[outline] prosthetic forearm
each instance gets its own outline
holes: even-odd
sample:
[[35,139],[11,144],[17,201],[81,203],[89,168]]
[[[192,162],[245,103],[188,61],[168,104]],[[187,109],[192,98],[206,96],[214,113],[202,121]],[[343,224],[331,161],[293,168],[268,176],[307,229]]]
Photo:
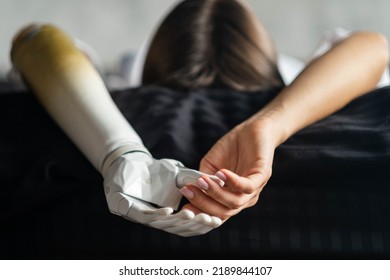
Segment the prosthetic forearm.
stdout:
[[[15,68],[21,73],[28,84],[34,91],[37,97],[49,113],[89,160],[102,174],[105,180],[105,190],[110,211],[117,214],[138,222],[147,223],[158,221],[163,217],[172,224],[172,218],[181,220],[178,224],[199,224],[189,213],[170,215],[177,207],[182,196],[177,187],[192,182],[201,175],[198,171],[184,169],[181,163],[174,160],[154,160],[140,138],[120,112],[111,98],[101,78],[86,56],[75,47],[71,38],[53,26],[47,25],[34,25],[26,28],[19,33],[14,40],[11,52],[11,58]],[[221,223],[218,219],[207,217],[200,224],[211,229]],[[155,208],[145,202],[150,202],[167,208]],[[160,222],[155,227],[164,229]],[[191,232],[182,235],[192,235]]]
[[102,172],[105,159],[111,153],[121,147],[129,146],[129,150],[138,149],[148,153],[144,148],[139,137],[123,117],[114,104],[98,74],[86,57],[75,47],[72,40],[62,32],[51,26],[45,25],[43,26],[32,26],[24,30],[15,39],[11,54],[13,63],[17,70],[20,71],[41,102],[50,114],[96,168]]

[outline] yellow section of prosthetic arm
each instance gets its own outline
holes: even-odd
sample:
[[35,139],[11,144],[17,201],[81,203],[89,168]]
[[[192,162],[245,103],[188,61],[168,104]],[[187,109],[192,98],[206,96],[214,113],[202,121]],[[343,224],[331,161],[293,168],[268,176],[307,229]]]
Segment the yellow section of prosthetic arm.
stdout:
[[76,48],[71,38],[59,29],[51,25],[30,25],[17,34],[14,39],[11,51],[11,59],[16,69],[21,72],[28,83],[33,89],[39,91],[39,95],[47,93],[45,89],[49,88],[52,82],[57,84],[59,79],[65,83],[67,78],[72,79],[77,78],[78,71],[87,71],[94,75],[96,71],[88,60],[87,57]]

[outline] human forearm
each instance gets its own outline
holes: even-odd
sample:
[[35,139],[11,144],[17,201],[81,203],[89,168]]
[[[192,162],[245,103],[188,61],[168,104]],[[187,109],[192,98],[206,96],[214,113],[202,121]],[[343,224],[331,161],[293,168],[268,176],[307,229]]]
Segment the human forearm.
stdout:
[[310,64],[296,79],[292,84],[284,89],[277,97],[248,121],[269,121],[273,124],[277,139],[277,145],[283,142],[290,136],[301,129],[329,115],[345,106],[349,102],[372,89],[378,81],[388,62],[388,48],[386,40],[380,35],[376,33],[360,32],[353,35],[340,43],[327,53]]

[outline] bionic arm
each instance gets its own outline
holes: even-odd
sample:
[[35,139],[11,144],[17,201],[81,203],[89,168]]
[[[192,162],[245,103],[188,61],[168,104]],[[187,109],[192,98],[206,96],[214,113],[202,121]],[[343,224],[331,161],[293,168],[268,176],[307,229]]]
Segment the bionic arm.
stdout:
[[138,136],[126,122],[114,105],[102,81],[88,60],[81,52],[77,50],[70,38],[52,26],[31,26],[21,32],[14,40],[11,55],[13,64],[22,74],[28,83],[34,90],[35,94],[50,114],[59,124],[62,128],[72,139],[89,160],[101,172],[106,155],[119,147],[127,145],[134,146],[143,149],[141,140]]
[[[32,25],[21,31],[14,39],[11,54],[11,58],[15,68],[21,73],[40,101],[54,119],[94,166],[103,175],[107,200],[110,211],[134,221],[144,223],[162,229],[184,235],[192,235],[206,232],[220,224],[219,219],[205,215],[203,219],[185,211],[172,215],[173,209],[177,208],[181,198],[181,194],[177,187],[185,183],[189,183],[201,175],[197,171],[185,169],[178,161],[165,159],[155,160],[144,146],[140,138],[120,112],[111,98],[101,78],[86,56],[75,47],[71,38],[55,27],[48,25]],[[155,208],[147,202],[156,204],[166,208]],[[186,230],[197,226],[197,230]]]

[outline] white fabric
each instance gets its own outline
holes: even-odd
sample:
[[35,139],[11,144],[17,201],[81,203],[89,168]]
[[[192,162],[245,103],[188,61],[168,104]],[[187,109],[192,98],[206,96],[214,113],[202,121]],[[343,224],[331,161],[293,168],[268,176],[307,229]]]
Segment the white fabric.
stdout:
[[319,42],[316,48],[311,56],[309,56],[308,62],[309,62],[321,56],[331,49],[334,46],[338,43],[347,38],[351,35],[352,32],[339,27],[332,30],[325,31],[321,37]]
[[[314,59],[324,54],[328,51],[334,46],[338,43],[350,36],[353,33],[340,27],[330,31],[326,31],[323,35],[317,48],[314,53],[310,58],[310,60]],[[386,68],[381,77],[377,85],[376,84],[376,88],[378,88],[390,85],[390,78],[389,67],[386,67]]]
[[[323,55],[327,52],[338,43],[350,36],[353,32],[340,28],[336,28],[336,29],[324,32],[317,47],[314,51],[312,55],[308,58],[306,63],[295,58],[290,56],[281,54],[278,60],[278,64],[279,70],[284,81],[286,85],[289,85],[300,73],[305,67],[309,63],[313,60]],[[381,78],[376,87],[378,88],[390,85],[390,78],[389,67],[387,67],[381,77]]]
[[137,52],[134,58],[133,64],[129,70],[128,76],[129,86],[132,87],[137,87],[141,85],[142,83],[142,77],[144,66],[144,65],[149,47],[151,38],[149,36],[142,44],[140,48]]
[[289,56],[285,54],[280,54],[278,58],[277,64],[278,66],[279,71],[285,84],[288,85],[295,79],[304,68],[305,67],[305,63],[296,58]]

